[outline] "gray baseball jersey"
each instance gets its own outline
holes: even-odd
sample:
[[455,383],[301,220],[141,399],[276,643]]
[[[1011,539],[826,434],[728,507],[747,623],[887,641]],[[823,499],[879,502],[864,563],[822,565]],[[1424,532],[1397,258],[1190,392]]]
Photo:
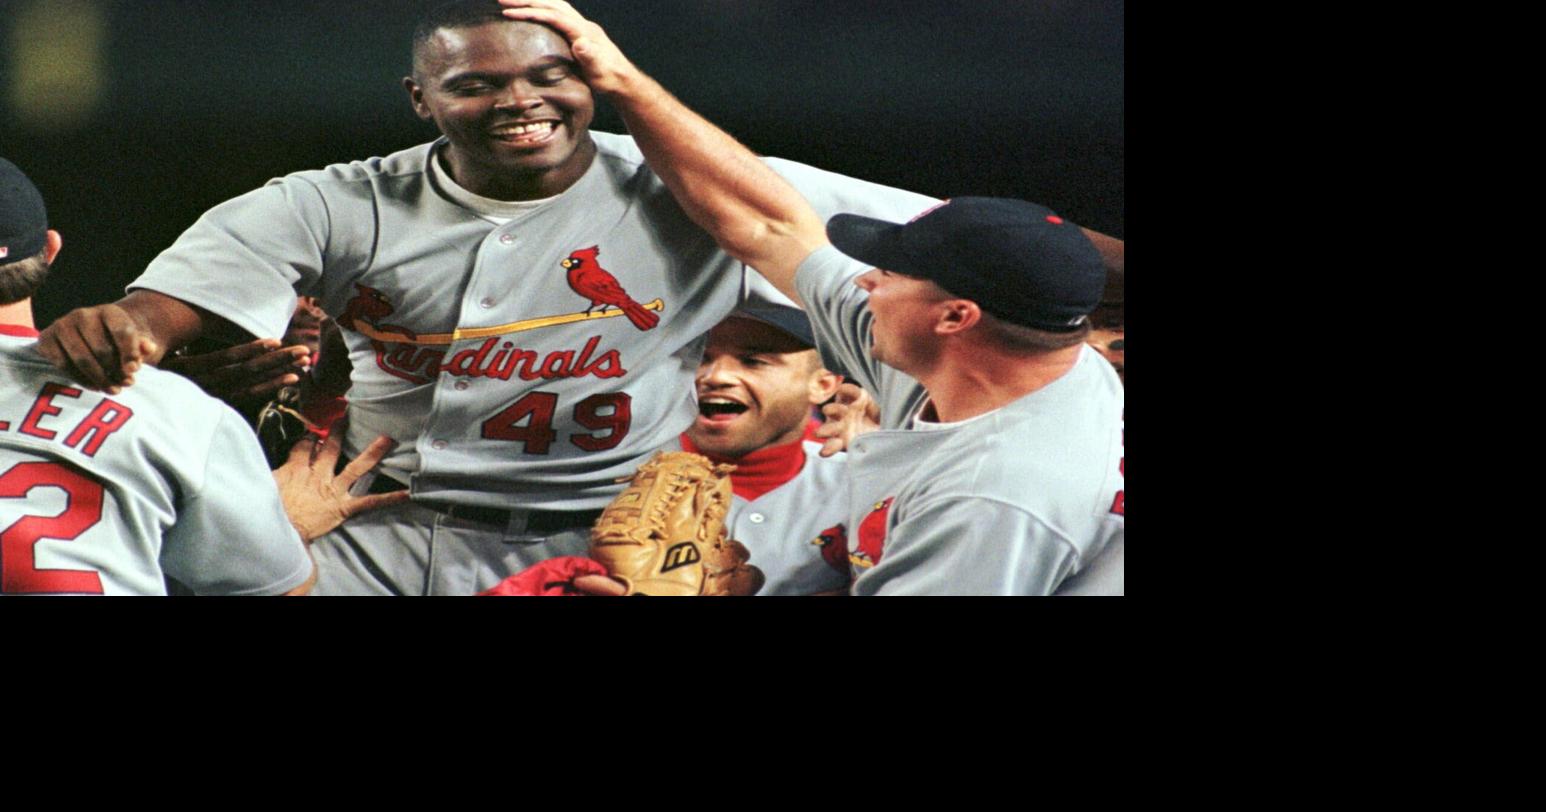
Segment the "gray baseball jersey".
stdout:
[[856,573],[853,594],[1122,594],[1125,590],[1125,456],[1123,444],[1125,392],[1110,364],[1086,346],[1072,370],[1052,383],[998,410],[959,423],[931,424],[911,420],[928,396],[915,380],[869,357],[871,317],[864,305],[868,295],[852,283],[865,268],[829,246],[812,254],[800,267],[796,280],[819,343],[841,359],[858,383],[879,397],[884,429],[857,437],[849,449],[851,500],[849,544]]
[[[803,440],[795,449],[803,456],[803,463],[794,475],[750,499],[736,493],[725,525],[729,536],[744,543],[751,555],[749,562],[763,572],[766,580],[758,596],[805,595],[847,588],[851,580],[847,546],[848,499],[847,466],[844,454],[824,459],[819,454],[821,443]],[[694,450],[684,437],[683,448]],[[734,482],[743,469],[731,473]],[[761,449],[758,454],[776,449]]]
[[35,351],[35,338],[13,328],[0,328],[0,594],[164,595],[166,574],[202,594],[278,594],[297,588],[309,578],[313,563],[286,516],[257,440],[238,414],[178,376],[149,368],[138,373],[138,384],[112,397],[73,385]]
[[[697,414],[693,381],[707,331],[739,304],[745,283],[743,269],[687,218],[628,137],[592,132],[599,154],[586,174],[564,193],[525,212],[494,219],[453,201],[429,167],[444,139],[380,158],[291,175],[209,211],[130,286],[155,290],[210,310],[257,336],[281,335],[298,294],[316,296],[342,327],[354,368],[346,451],[353,453],[381,433],[400,443],[383,465],[384,474],[411,486],[415,498],[518,510],[577,511],[603,507],[652,452],[672,445]],[[785,161],[769,161],[824,212],[851,211],[905,220],[935,201]],[[376,552],[356,550],[366,571],[394,546],[384,539]]]

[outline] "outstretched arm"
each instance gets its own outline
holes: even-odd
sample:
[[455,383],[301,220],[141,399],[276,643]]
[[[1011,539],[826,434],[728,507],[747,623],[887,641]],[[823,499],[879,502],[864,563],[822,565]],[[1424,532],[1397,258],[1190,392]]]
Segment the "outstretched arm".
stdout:
[[245,335],[225,320],[173,297],[148,290],[135,290],[116,303],[79,308],[64,315],[41,331],[37,350],[63,372],[89,388],[113,394],[134,383],[134,375],[144,364],[157,365],[166,354],[205,334],[233,337]]
[[652,169],[662,179],[691,219],[706,230],[727,253],[758,270],[792,300],[800,301],[793,282],[796,269],[811,252],[827,244],[823,222],[798,191],[732,137],[686,107],[652,79],[635,67],[597,26],[561,0],[501,0],[507,17],[549,25],[567,38],[583,76],[593,91],[609,99],[622,117]]

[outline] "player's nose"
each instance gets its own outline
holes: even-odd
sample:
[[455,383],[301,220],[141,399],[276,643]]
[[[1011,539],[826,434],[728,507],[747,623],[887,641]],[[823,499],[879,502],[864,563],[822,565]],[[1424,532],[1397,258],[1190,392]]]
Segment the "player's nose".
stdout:
[[496,103],[496,109],[503,112],[518,114],[540,107],[543,103],[542,98],[529,87],[519,82],[512,82],[506,89]]
[[699,366],[696,379],[702,385],[728,385],[732,383],[734,364],[732,360],[723,356],[710,358],[706,357]]

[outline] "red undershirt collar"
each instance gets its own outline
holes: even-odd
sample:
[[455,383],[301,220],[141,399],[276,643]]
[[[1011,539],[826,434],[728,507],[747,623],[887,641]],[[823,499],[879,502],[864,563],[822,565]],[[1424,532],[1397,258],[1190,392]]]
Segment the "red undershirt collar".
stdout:
[[817,423],[812,421],[807,425],[804,436],[790,443],[759,449],[737,459],[701,452],[684,433],[680,439],[682,447],[688,451],[702,454],[716,463],[729,463],[738,466],[731,474],[732,492],[750,502],[795,478],[803,468],[806,455],[801,443],[810,438]]
[[39,332],[35,329],[19,325],[5,324],[0,324],[0,335],[2,335],[25,338],[39,338]]

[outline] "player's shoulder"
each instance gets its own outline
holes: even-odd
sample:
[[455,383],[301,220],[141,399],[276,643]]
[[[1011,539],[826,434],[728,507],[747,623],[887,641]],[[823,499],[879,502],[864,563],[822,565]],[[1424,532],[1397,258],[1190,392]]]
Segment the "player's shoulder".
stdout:
[[[147,366],[135,373],[135,384],[111,396],[113,400],[140,412],[163,414],[185,426],[196,423],[208,425],[217,421],[227,412],[240,419],[234,409],[207,394],[195,384],[181,375]],[[38,352],[36,343],[20,344],[0,341],[0,358],[8,368],[7,387],[27,382],[39,385],[54,383],[66,389],[80,389],[78,385],[62,374]]]
[[905,221],[938,204],[939,200],[930,196],[853,177],[783,158],[763,157],[764,162],[799,191],[823,218],[840,213],[855,213],[867,216],[898,221]]
[[646,165],[645,159],[632,136],[591,130],[590,135],[597,148],[597,159],[622,166],[641,167]]
[[429,157],[439,141],[414,146],[385,156],[334,164],[318,169],[295,172],[270,181],[270,185],[290,183],[304,183],[321,188],[370,184],[385,178],[409,177],[416,178],[424,175]]

